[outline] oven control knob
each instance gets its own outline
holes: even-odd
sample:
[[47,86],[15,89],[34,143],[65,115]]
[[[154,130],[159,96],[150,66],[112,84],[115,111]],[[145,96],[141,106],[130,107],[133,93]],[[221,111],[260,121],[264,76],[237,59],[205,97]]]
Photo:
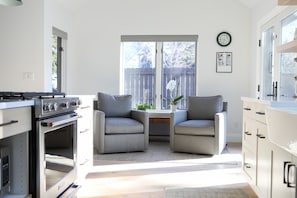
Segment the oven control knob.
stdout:
[[62,104],[61,102],[61,107],[63,108],[67,108],[65,109],[69,108],[69,102],[63,102]]
[[73,107],[79,106],[80,104],[80,100],[73,100],[75,101],[71,101],[70,105]]
[[59,104],[55,103],[53,105],[53,110],[56,111],[58,110],[58,105]]
[[50,109],[50,108],[49,104],[44,104],[43,107],[44,112],[45,111],[49,111]]
[[55,103],[50,103],[49,105],[49,109],[50,111],[54,111],[57,110],[57,104]]

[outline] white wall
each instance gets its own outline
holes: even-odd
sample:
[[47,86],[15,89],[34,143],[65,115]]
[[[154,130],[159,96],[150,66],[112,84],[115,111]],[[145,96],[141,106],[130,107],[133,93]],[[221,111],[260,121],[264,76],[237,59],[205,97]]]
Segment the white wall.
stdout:
[[[241,141],[241,117],[242,117],[240,96],[248,94],[249,90],[249,79],[248,75],[250,66],[250,43],[251,39],[250,34],[250,10],[237,1],[229,0],[220,1],[216,0],[201,1],[193,0],[178,1],[166,0],[152,0],[148,3],[143,0],[131,0],[119,1],[115,0],[103,1],[90,0],[87,6],[80,9],[75,19],[76,49],[76,53],[72,55],[71,59],[77,59],[71,66],[71,73],[68,85],[68,92],[72,94],[95,94],[99,91],[103,91],[111,93],[119,93],[120,41],[120,35],[163,35],[174,34],[178,35],[187,34],[199,34],[198,59],[198,86],[197,95],[207,95],[222,94],[225,101],[229,101],[228,118],[228,136],[230,141]],[[216,52],[223,52],[221,51],[233,52],[233,73],[216,73]],[[217,46],[216,37],[220,31],[227,31],[231,33],[232,37],[232,41],[231,45],[225,48]]]
[[43,31],[43,20],[44,22],[43,13],[43,0],[25,0],[23,6],[11,7],[0,6],[0,25],[1,29],[0,38],[0,91],[39,91],[44,90],[43,78],[44,78],[43,56],[44,52]]
[[[73,54],[74,46],[72,45],[76,42],[73,39],[73,35],[71,32],[72,26],[72,16],[75,14],[70,10],[63,7],[63,5],[59,4],[59,1],[53,0],[46,0],[44,6],[45,10],[44,19],[45,17],[44,24],[44,47],[45,51],[44,56],[44,70],[46,74],[44,78],[45,88],[46,91],[51,91],[52,89],[51,79],[52,59],[52,27],[58,28],[60,30],[67,33],[66,50],[64,51],[68,54],[64,54],[62,59],[66,61],[66,65],[72,66],[71,62],[74,60],[69,59],[70,54]],[[66,91],[67,84],[67,80],[69,77],[68,67],[67,69],[62,71],[63,79],[66,82],[62,84],[62,91]]]
[[[198,80],[197,95],[205,95],[222,94],[225,100],[229,102],[228,119],[228,141],[240,141],[242,126],[241,96],[255,96],[256,84],[256,63],[257,23],[268,12],[276,6],[276,0],[263,0],[260,5],[251,10],[234,0],[186,0],[182,1],[162,0],[152,0],[148,3],[144,0],[126,0],[122,1],[114,0],[103,1],[89,0],[87,4],[82,4],[79,9],[74,12],[64,8],[52,0],[24,0],[24,5],[19,7],[0,7],[0,24],[1,28],[0,47],[0,90],[19,91],[50,91],[50,76],[51,54],[50,38],[52,25],[68,33],[67,76],[67,86],[65,91],[69,94],[96,94],[99,90],[111,93],[119,93],[120,41],[120,36],[132,34],[142,35],[159,34],[199,34],[198,59]],[[233,52],[233,73],[216,73],[216,52]],[[229,31],[232,35],[232,44],[224,49],[216,44],[216,36],[221,31]],[[24,73],[33,74],[33,80],[24,78]]]

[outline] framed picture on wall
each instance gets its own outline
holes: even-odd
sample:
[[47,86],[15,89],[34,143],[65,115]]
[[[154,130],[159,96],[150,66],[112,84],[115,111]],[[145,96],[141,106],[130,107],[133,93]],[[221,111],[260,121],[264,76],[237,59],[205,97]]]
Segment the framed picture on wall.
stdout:
[[216,72],[219,73],[232,73],[232,52],[217,52],[216,55]]

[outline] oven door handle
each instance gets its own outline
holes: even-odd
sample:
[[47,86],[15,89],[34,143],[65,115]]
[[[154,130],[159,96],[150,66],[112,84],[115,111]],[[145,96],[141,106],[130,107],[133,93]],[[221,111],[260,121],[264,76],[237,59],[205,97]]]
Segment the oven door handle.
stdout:
[[52,128],[60,126],[71,122],[75,121],[80,117],[76,114],[74,114],[66,118],[60,119],[51,120],[51,119],[43,121],[41,121],[41,126],[45,127],[49,127]]

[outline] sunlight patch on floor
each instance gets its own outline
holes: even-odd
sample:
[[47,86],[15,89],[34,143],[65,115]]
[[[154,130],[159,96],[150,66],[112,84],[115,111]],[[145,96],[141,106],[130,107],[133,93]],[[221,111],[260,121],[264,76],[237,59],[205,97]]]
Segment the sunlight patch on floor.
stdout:
[[222,155],[216,155],[211,157],[194,159],[178,160],[163,161],[153,162],[137,163],[139,162],[120,162],[123,164],[104,165],[96,166],[92,167],[91,173],[94,172],[99,172],[114,171],[135,170],[147,169],[160,168],[166,168],[184,166],[191,166],[191,165],[195,166],[201,164],[201,165],[215,163],[217,164],[222,163],[222,164],[227,163],[241,163],[242,158],[241,154],[226,154]]
[[[238,184],[247,182],[244,176],[242,175],[240,161],[234,161],[234,156],[227,160],[220,160],[216,159],[212,162],[208,159],[201,159],[181,160],[161,162],[140,163],[128,164],[98,166],[94,167],[85,184],[86,187],[83,190],[84,197],[101,196],[115,196],[121,194],[152,192],[164,192],[165,189],[172,188],[199,187],[203,187]],[[88,191],[88,188],[97,190]],[[92,178],[92,173],[96,175]]]

